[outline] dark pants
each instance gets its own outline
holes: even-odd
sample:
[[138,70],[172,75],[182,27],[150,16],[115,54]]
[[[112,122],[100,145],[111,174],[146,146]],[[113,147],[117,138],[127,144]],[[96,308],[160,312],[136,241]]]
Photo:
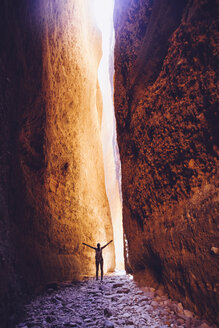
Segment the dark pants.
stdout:
[[101,261],[96,261],[96,280],[98,280],[98,276],[99,266],[100,264],[101,272],[101,280],[103,280],[103,260]]

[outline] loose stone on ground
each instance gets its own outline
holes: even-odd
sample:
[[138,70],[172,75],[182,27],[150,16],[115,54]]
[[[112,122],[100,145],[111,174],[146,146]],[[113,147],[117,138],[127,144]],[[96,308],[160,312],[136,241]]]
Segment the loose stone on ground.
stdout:
[[104,281],[102,282],[91,279],[81,282],[68,285],[55,290],[51,288],[43,295],[39,296],[26,306],[26,316],[24,321],[16,326],[16,328],[59,328],[63,327],[102,328],[115,328],[119,327],[132,328],[166,328],[170,327],[203,328],[215,328],[216,326],[210,325],[205,321],[200,320],[195,314],[188,310],[183,308],[181,303],[170,300],[160,289],[156,290],[154,288],[146,287],[139,289],[133,280],[127,275],[118,276],[114,275],[104,276]]

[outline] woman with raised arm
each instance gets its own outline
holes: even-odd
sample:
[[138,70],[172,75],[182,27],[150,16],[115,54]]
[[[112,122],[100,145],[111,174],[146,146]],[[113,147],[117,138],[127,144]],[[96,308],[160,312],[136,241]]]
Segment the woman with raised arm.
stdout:
[[111,240],[111,241],[104,245],[105,246],[100,247],[100,243],[97,243],[97,247],[96,248],[85,243],[82,243],[82,244],[95,250],[95,254],[96,268],[96,280],[98,280],[98,276],[99,266],[100,264],[101,272],[101,280],[103,280],[103,261],[102,250],[114,240]]

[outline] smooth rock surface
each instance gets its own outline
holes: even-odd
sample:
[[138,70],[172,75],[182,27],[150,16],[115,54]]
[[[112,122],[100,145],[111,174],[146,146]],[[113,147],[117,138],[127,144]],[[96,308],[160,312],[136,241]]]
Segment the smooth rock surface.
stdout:
[[[0,2],[0,19],[1,23],[0,36],[0,148],[0,268],[0,317],[8,319],[10,312],[14,312],[22,301],[20,294],[29,294],[50,282],[78,279],[80,275],[93,274],[95,270],[94,251],[82,245],[82,241],[95,246],[97,242],[106,243],[113,238],[110,211],[105,189],[101,136],[102,101],[97,76],[98,67],[101,56],[101,35],[90,14],[92,0],[25,0],[19,1],[9,0]],[[114,244],[110,244],[104,251],[104,271],[115,268]]]

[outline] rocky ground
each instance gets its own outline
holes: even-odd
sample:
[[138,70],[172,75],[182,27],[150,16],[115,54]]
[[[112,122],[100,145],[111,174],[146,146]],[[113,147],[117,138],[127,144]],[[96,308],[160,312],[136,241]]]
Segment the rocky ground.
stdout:
[[63,286],[59,286],[56,284],[51,285],[44,294],[39,296],[26,306],[26,314],[23,322],[16,325],[16,328],[39,328],[46,327],[50,328],[73,327],[107,328],[118,327],[135,328],[152,327],[156,328],[175,327],[195,327],[204,328],[217,327],[197,318],[192,312],[183,308],[182,304],[175,302],[167,297],[161,289],[157,289],[146,287],[140,289],[132,279],[131,275],[110,275],[104,277],[103,282],[92,279],[86,279],[82,282],[74,283]]

